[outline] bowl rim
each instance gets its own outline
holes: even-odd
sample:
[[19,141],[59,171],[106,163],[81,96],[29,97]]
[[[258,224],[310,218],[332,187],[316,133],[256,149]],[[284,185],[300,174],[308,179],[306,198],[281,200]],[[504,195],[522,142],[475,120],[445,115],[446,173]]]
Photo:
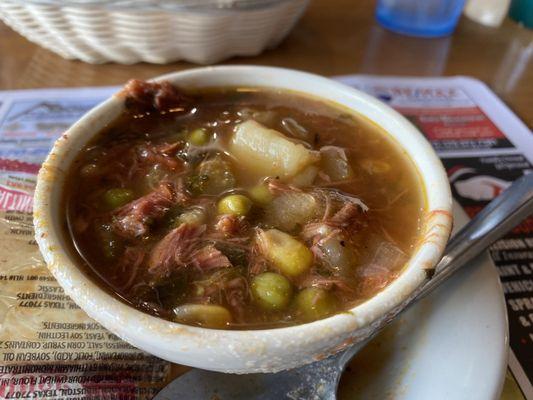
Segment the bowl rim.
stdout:
[[[61,230],[57,194],[62,191],[65,163],[71,162],[77,150],[71,149],[71,139],[85,135],[91,137],[100,130],[92,128],[103,120],[111,121],[123,110],[123,99],[120,92],[92,109],[73,125],[57,140],[39,172],[34,199],[34,215],[35,237],[48,268],[69,296],[93,318],[128,342],[164,358],[171,359],[163,352],[154,350],[149,343],[157,339],[162,346],[180,339],[185,342],[184,352],[213,342],[214,348],[230,344],[229,354],[251,360],[258,352],[257,346],[247,345],[247,340],[262,343],[266,352],[272,346],[297,337],[306,339],[301,347],[309,348],[331,337],[343,337],[342,346],[327,350],[328,345],[323,343],[322,350],[329,354],[353,343],[356,333],[381,318],[385,318],[397,305],[411,296],[414,290],[429,279],[433,268],[441,257],[450,234],[452,222],[452,204],[449,183],[441,162],[422,134],[402,115],[373,97],[343,84],[324,77],[290,69],[247,65],[243,66],[228,65],[190,69],[160,76],[154,80],[165,80],[191,87],[214,77],[223,80],[231,76],[241,79],[262,80],[269,83],[257,86],[294,90],[286,87],[292,81],[300,81],[299,86],[311,88],[308,84],[328,88],[339,104],[346,99],[363,104],[381,118],[375,119],[359,110],[353,110],[380,126],[401,145],[407,154],[411,150],[399,139],[383,128],[383,124],[392,124],[410,140],[417,156],[408,155],[415,164],[425,187],[427,211],[426,229],[416,250],[399,276],[379,293],[351,309],[323,319],[296,325],[268,329],[222,330],[185,325],[149,315],[121,301],[100,287],[80,269],[62,248],[63,234]],[[259,366],[250,364],[250,371],[273,371],[282,369],[273,361]],[[242,372],[242,370],[217,365],[210,369]],[[323,356],[315,351],[312,358],[307,357],[308,362]],[[205,367],[205,363],[192,361],[189,365]],[[309,89],[299,91],[317,97]],[[242,349],[235,349],[236,343],[242,343]],[[205,87],[218,86],[206,83]],[[135,329],[124,329],[134,325]],[[297,362],[289,367],[302,364]]]

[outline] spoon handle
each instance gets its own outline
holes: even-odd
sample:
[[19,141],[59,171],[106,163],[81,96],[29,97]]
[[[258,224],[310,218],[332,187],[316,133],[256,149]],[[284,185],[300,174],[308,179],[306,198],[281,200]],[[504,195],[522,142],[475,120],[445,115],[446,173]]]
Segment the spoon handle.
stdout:
[[517,180],[506,190],[494,200],[492,201],[461,230],[451,239],[446,248],[444,256],[435,268],[435,275],[418,293],[417,298],[423,297],[437,287],[463,265],[504,235],[522,221],[533,213],[533,173],[523,176]]

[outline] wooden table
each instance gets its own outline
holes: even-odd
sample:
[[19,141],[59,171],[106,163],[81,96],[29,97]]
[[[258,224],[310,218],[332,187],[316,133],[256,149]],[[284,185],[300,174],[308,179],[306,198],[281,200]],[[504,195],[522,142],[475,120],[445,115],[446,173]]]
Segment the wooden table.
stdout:
[[[274,65],[305,70],[324,75],[352,74],[356,73],[423,76],[440,75],[468,75],[485,81],[531,128],[533,124],[533,69],[531,62],[533,51],[533,32],[520,27],[509,19],[498,29],[487,28],[463,18],[453,36],[439,39],[420,39],[396,35],[382,29],[373,21],[373,0],[314,0],[303,18],[288,38],[280,47],[253,58],[234,58],[225,63]],[[169,65],[155,65],[141,64],[126,66],[112,64],[100,65],[90,65],[75,61],[68,61],[50,52],[32,44],[0,23],[0,89],[108,85],[121,84],[131,77],[146,78],[191,67],[189,63],[177,63]]]
[[[533,69],[531,60],[533,53],[533,31],[527,30],[507,19],[499,29],[486,28],[463,18],[453,36],[439,39],[420,39],[396,35],[382,29],[375,22],[373,16],[374,0],[314,0],[303,18],[284,43],[280,47],[253,58],[234,58],[225,63],[272,65],[300,69],[328,76],[359,73],[386,75],[425,76],[448,75],[466,75],[475,77],[487,83],[526,123],[529,127],[533,127]],[[189,68],[194,65],[186,63],[163,65],[140,64],[129,66],[111,64],[101,65],[91,65],[76,61],[68,61],[29,42],[0,23],[0,90],[26,88],[113,85],[121,84],[132,77],[147,78],[173,71]],[[513,382],[508,378],[502,398],[512,400],[523,398]]]

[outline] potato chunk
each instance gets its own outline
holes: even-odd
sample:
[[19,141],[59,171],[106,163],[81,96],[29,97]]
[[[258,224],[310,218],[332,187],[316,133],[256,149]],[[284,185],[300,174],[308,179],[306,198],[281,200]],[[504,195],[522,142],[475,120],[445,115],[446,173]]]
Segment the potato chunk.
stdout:
[[302,290],[296,297],[295,302],[296,308],[305,320],[314,320],[323,318],[335,312],[336,308],[336,301],[332,294],[321,288],[310,287]]
[[320,157],[319,153],[309,150],[301,144],[294,143],[279,132],[273,129],[269,129],[253,120],[249,120],[236,126],[235,131],[230,141],[228,150],[239,162],[245,168],[258,178],[266,176],[279,176],[283,181],[287,181],[308,166],[319,161]]
[[290,184],[297,187],[307,187],[312,185],[318,173],[319,169],[316,165],[309,165],[304,169],[288,181]]
[[196,169],[194,174],[188,178],[188,188],[193,194],[198,195],[206,194],[211,195],[217,195],[224,191],[231,189],[235,186],[236,180],[233,174],[229,163],[223,159],[219,154],[217,156],[202,162]]
[[191,324],[213,328],[225,328],[232,320],[231,313],[225,308],[221,306],[212,304],[184,304],[174,308],[175,320],[182,323]]
[[340,181],[354,178],[354,172],[347,157],[344,149],[334,146],[325,146],[320,149],[321,157],[321,169],[334,181]]
[[313,255],[309,249],[302,243],[290,235],[276,229],[272,229],[265,231],[260,231],[258,235],[258,241],[259,247],[262,253],[274,266],[278,268],[281,273],[289,277],[295,277],[309,270],[313,262]]
[[282,194],[271,201],[264,209],[264,220],[269,225],[280,229],[286,232],[292,231],[298,227],[301,227],[312,220],[316,215],[318,211],[318,207],[317,200],[310,194],[302,192],[294,192],[290,191]]

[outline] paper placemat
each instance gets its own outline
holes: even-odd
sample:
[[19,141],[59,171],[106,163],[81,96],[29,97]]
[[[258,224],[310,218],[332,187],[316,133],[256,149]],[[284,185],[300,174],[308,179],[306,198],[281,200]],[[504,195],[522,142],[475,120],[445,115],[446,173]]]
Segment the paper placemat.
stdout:
[[[0,398],[73,399],[150,399],[171,375],[170,363],[158,359],[128,345],[93,321],[66,296],[45,267],[34,240],[31,213],[35,181],[40,165],[56,138],[87,111],[116,91],[116,87],[47,89],[0,92]],[[441,158],[448,172],[454,196],[471,217],[522,174],[531,172],[533,160],[533,137],[527,127],[481,82],[467,77],[435,78],[408,78],[353,75],[336,79],[377,97],[399,111],[415,124],[428,138]],[[532,400],[533,362],[533,221],[531,217],[505,238],[494,244],[490,251],[502,279],[509,313],[511,347],[510,368],[526,398]],[[506,385],[505,398],[516,400],[512,386]]]

